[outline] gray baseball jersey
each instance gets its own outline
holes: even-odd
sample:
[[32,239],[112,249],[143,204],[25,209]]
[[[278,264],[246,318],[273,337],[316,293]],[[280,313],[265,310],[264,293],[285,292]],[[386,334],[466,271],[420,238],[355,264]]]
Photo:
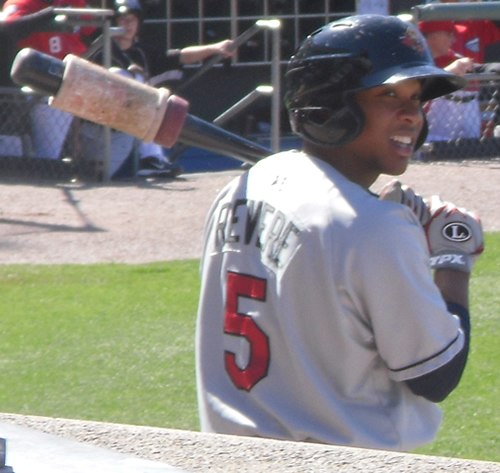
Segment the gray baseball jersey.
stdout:
[[407,451],[432,440],[442,417],[437,405],[413,394],[403,381],[429,373],[452,359],[463,347],[464,339],[457,316],[449,314],[430,273],[425,236],[411,210],[399,204],[380,200],[321,161],[294,150],[266,158],[228,185],[220,194],[208,216],[202,265],[202,281],[196,341],[198,397],[202,430],[215,432]]

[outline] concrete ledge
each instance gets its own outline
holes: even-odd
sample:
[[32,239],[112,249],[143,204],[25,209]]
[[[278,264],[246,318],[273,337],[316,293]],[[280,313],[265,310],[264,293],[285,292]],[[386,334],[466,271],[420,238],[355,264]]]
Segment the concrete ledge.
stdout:
[[328,472],[357,473],[361,472],[462,473],[487,473],[500,472],[500,463],[398,453],[392,452],[321,445],[221,435],[168,429],[44,417],[0,413],[0,423],[13,423],[62,437],[90,444],[140,458],[164,463],[189,472],[200,472],[205,471],[227,473],[265,472],[282,473]]

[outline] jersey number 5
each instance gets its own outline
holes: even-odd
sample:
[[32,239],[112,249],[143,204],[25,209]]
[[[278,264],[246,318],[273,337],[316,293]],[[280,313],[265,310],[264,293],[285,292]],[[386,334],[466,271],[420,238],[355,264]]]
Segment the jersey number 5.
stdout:
[[266,280],[229,271],[227,281],[227,294],[224,324],[224,333],[245,338],[250,346],[248,361],[244,368],[239,367],[236,361],[236,354],[227,350],[224,352],[225,368],[235,386],[239,389],[249,391],[262,379],[267,375],[270,358],[269,339],[251,316],[238,311],[238,304],[239,298],[243,297],[260,301],[265,301],[266,293]]

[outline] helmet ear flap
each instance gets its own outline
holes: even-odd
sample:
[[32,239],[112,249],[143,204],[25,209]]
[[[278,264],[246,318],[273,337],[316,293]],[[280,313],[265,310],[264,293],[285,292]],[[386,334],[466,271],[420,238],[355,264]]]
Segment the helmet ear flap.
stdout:
[[305,139],[321,146],[341,146],[355,139],[361,132],[365,122],[362,110],[353,98],[351,94],[344,94],[343,98],[333,107],[314,106],[314,105],[304,107],[294,108],[290,110],[290,120],[293,131],[301,136]]
[[420,133],[417,139],[414,150],[418,150],[424,143],[427,137],[428,133],[428,122],[425,114],[424,112],[423,119],[423,125]]

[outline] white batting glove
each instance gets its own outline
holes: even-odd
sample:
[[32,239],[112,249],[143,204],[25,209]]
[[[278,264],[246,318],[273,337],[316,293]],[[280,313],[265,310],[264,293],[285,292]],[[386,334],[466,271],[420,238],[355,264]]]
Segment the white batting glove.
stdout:
[[417,194],[408,186],[403,184],[396,179],[394,179],[384,186],[381,191],[379,197],[383,200],[398,202],[410,208],[416,215],[422,226],[426,225],[430,218],[430,212],[428,204],[421,195]]
[[470,272],[476,259],[484,250],[483,230],[480,220],[475,214],[463,208],[459,208],[448,202],[443,202],[439,196],[432,196],[429,201],[430,219],[424,228],[426,233],[429,248],[431,255],[430,263],[432,269],[441,269],[445,268],[467,272]]

